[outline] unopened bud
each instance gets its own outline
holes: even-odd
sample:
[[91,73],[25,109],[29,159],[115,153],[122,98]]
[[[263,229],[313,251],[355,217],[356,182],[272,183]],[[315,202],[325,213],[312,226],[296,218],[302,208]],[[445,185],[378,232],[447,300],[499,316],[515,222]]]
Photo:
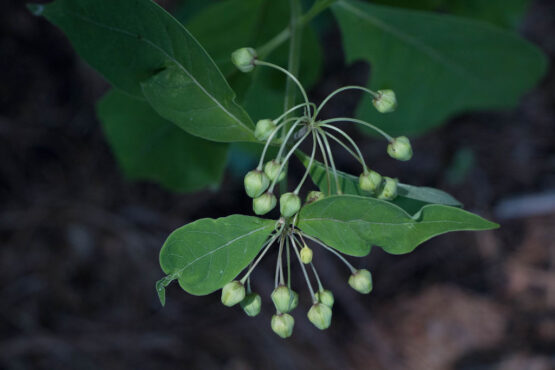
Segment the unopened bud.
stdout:
[[281,195],[280,200],[280,210],[281,214],[285,217],[290,217],[296,214],[300,210],[301,206],[301,200],[299,196],[293,193],[285,193]]
[[408,138],[404,136],[401,136],[396,138],[388,145],[387,150],[388,154],[393,158],[402,161],[407,161],[411,159],[413,155],[412,147]]
[[255,65],[254,63],[257,57],[256,49],[246,47],[235,50],[231,55],[232,62],[240,71],[245,72],[249,72],[253,70]]
[[322,330],[326,329],[330,326],[332,317],[332,311],[330,307],[324,304],[320,303],[315,303],[310,309],[307,315],[309,319],[318,329]]
[[244,185],[246,193],[252,198],[255,198],[259,196],[268,188],[270,181],[266,174],[264,172],[257,170],[253,170],[248,172],[244,179]]
[[246,295],[246,297],[242,300],[240,304],[246,314],[251,317],[257,316],[260,313],[261,309],[261,298],[259,294],[255,293],[251,293]]
[[271,322],[271,326],[273,331],[282,338],[287,338],[291,336],[293,331],[294,325],[294,319],[291,315],[284,313],[280,313],[282,314],[277,314],[272,316]]
[[284,178],[286,174],[286,172],[285,165],[283,169],[280,173],[281,165],[280,161],[275,160],[270,160],[272,161],[267,162],[264,167],[264,171],[265,173],[271,181],[274,181],[277,177],[276,181],[280,181]]
[[276,128],[276,124],[272,120],[268,119],[262,119],[257,122],[255,129],[254,134],[256,138],[257,139],[261,141],[266,141],[270,136],[275,129]]
[[362,190],[374,193],[380,187],[382,180],[382,176],[375,171],[369,170],[360,175],[359,180],[359,185]]
[[291,311],[294,298],[293,291],[288,288],[286,285],[281,285],[274,289],[274,290],[271,294],[271,298],[275,306],[277,311],[283,313],[287,313]]
[[299,298],[298,293],[292,290],[291,291],[293,298],[290,307],[290,311],[295,310],[293,309],[297,308],[299,302]]
[[388,200],[392,200],[396,198],[397,194],[397,180],[389,177],[384,177],[384,182],[381,191],[378,196],[378,199]]
[[321,303],[331,308],[333,307],[334,301],[334,297],[332,292],[324,289],[325,290],[321,290],[316,293],[316,297],[320,303]]
[[307,196],[306,198],[306,202],[307,204],[310,203],[315,202],[324,198],[325,197],[323,193],[319,191],[310,191]]
[[396,96],[393,90],[386,89],[388,90],[378,90],[377,92],[378,96],[373,99],[373,104],[376,109],[381,113],[387,113],[392,112],[396,109],[397,105],[397,101]]
[[308,264],[312,262],[313,254],[313,250],[306,245],[301,249],[300,254],[301,261],[305,264]]
[[253,199],[253,210],[256,215],[263,215],[271,211],[275,207],[277,203],[277,199],[274,194],[267,192]]
[[365,269],[357,270],[357,271],[351,275],[348,282],[351,287],[358,292],[363,294],[367,294],[371,292],[373,286],[371,273]]
[[238,281],[231,281],[222,288],[221,301],[224,305],[230,307],[242,301],[245,297],[245,289],[242,283]]

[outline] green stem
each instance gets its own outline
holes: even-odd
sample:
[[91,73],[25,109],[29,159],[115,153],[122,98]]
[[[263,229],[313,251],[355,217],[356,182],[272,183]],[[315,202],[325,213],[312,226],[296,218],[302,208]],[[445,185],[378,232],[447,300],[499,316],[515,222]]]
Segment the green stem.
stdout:
[[321,133],[321,138],[324,144],[324,146],[327,151],[335,181],[336,185],[336,192],[339,196],[340,195],[342,194],[342,190],[340,185],[336,167],[334,161],[332,151],[326,136],[322,129],[317,129],[322,132]]
[[379,94],[367,88],[360,86],[354,85],[350,85],[338,89],[328,95],[321,104],[320,104],[316,110],[314,118],[315,116],[316,118],[321,110],[330,99],[341,92],[348,90],[360,90],[365,92],[371,95],[375,98],[379,98]]
[[383,136],[391,143],[394,139],[384,131],[373,125],[367,122],[357,119],[350,118],[346,118],[342,117],[343,118],[338,118],[328,119],[320,122],[321,124],[325,124],[337,122],[350,122],[357,123],[370,128],[377,132]]
[[301,259],[300,254],[295,243],[295,241],[292,235],[289,235],[290,240],[293,248],[296,254],[304,276],[308,287],[310,292],[313,303],[317,303],[317,300],[316,300],[314,291],[309,278],[305,267]]
[[339,143],[355,157],[359,160],[363,167],[364,172],[368,171],[365,163],[364,158],[358,146],[350,136],[342,130],[334,126],[329,125],[325,124],[321,124],[321,127],[327,128],[333,130],[337,132],[345,138],[354,148],[358,155],[354,155],[342,142],[333,135],[327,132],[326,133],[328,136],[334,139]]
[[336,251],[330,247],[329,247],[317,239],[310,236],[302,232],[300,232],[300,234],[308,239],[313,241],[321,246],[338,257],[350,270],[353,274],[357,271],[343,256]]
[[313,134],[313,147],[311,156],[308,165],[304,174],[301,180],[298,185],[294,190],[294,194],[298,194],[301,188],[309,174],[316,154],[317,142],[315,137],[316,133],[314,131]]

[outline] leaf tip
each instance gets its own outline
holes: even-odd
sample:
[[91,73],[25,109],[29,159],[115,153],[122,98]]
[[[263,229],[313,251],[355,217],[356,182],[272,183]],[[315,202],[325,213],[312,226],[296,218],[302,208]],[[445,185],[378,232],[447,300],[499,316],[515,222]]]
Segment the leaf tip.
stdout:
[[36,16],[40,16],[43,14],[45,7],[44,5],[40,4],[27,4],[27,8],[32,14]]

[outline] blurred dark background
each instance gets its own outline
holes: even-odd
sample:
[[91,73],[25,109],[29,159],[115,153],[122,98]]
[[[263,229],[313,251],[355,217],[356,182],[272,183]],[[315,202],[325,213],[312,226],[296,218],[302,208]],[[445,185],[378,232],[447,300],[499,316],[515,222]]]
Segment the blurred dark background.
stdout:
[[[471,210],[503,224],[500,230],[476,233],[455,233],[435,238],[407,256],[390,256],[375,248],[367,258],[352,263],[372,269],[376,288],[370,296],[361,296],[347,287],[348,271],[329,256],[316,253],[316,257],[336,298],[332,328],[321,333],[304,318],[309,301],[303,289],[293,337],[284,341],[270,331],[271,308],[267,298],[261,315],[248,319],[238,308],[228,309],[219,304],[219,293],[199,298],[187,294],[172,283],[167,292],[167,306],[161,309],[153,283],[163,275],[158,264],[158,250],[171,230],[200,217],[219,217],[233,213],[250,213],[250,203],[242,191],[241,175],[228,172],[220,190],[186,195],[172,194],[153,184],[128,182],[123,178],[95,117],[95,102],[109,86],[76,55],[62,33],[43,19],[31,17],[20,0],[3,1],[0,27],[0,369],[148,369],[171,368],[200,369],[459,369],[546,370],[555,368],[555,71],[551,69],[541,83],[512,111],[466,114],[414,141],[415,156],[410,165],[389,160],[381,143],[351,131],[378,167],[410,184],[439,187],[453,194]],[[337,29],[325,34],[326,56],[324,78],[310,93],[317,102],[336,87],[348,83],[364,83],[369,73],[365,64],[344,65]],[[537,45],[553,60],[555,52],[555,1],[535,0],[521,28],[522,34]],[[328,114],[353,114],[358,94],[348,94],[331,105]],[[255,287],[267,297],[272,285],[269,264],[256,274]],[[351,160],[339,157],[339,167],[356,172]]]

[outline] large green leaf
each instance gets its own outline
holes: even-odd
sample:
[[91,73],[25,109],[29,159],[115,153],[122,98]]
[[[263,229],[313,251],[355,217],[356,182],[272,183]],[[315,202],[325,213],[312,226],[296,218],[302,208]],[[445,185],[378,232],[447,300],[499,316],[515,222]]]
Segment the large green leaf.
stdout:
[[182,130],[172,123],[160,117],[146,102],[114,90],[106,94],[99,102],[97,108],[99,118],[103,126],[104,131],[121,168],[127,177],[131,179],[154,181],[174,191],[194,191],[205,187],[219,184],[226,164],[228,144],[211,142],[191,135]]
[[[259,47],[286,27],[289,21],[289,2],[268,0],[226,0],[207,7],[186,22],[187,28],[202,44],[228,78],[243,105],[252,116],[258,119],[272,117],[280,114],[283,106],[285,76],[280,72],[264,67],[257,67],[253,72],[246,74],[241,73],[231,64],[230,55],[235,49],[244,46]],[[321,72],[322,54],[319,41],[311,26],[303,28],[302,39],[302,48],[299,78],[307,89],[318,79]],[[288,45],[284,44],[263,59],[285,67],[288,62]]]
[[[463,206],[459,201],[449,194],[441,190],[429,187],[421,187],[400,183],[398,183],[398,196],[392,202],[402,208],[408,213],[413,214],[420,210],[425,204],[441,204],[458,207]],[[326,195],[337,194],[337,186],[333,175],[330,168],[330,185],[328,189],[328,177],[324,165],[320,162],[314,160],[309,175],[316,186]],[[339,187],[343,194],[348,194],[376,198],[372,193],[360,189],[358,177],[352,175],[341,171],[337,171]],[[298,151],[297,155],[305,166],[308,166],[310,158]]]
[[374,89],[391,88],[396,91],[399,101],[399,107],[395,113],[383,115],[376,112],[367,97],[362,100],[357,112],[358,116],[379,126],[393,135],[403,135],[417,134],[439,125],[452,115],[469,110],[509,108],[515,106],[521,96],[536,84],[546,69],[546,59],[539,49],[512,32],[505,31],[485,23],[459,17],[373,5],[354,0],[339,0],[331,6],[341,28],[344,46],[348,61],[363,60],[371,62],[372,72],[370,87]]
[[185,28],[169,14],[151,0],[58,0],[48,5],[31,5],[31,10],[36,14],[42,14],[64,31],[79,54],[117,88],[142,99],[144,90],[147,98],[156,111],[163,117],[170,120],[193,135],[216,141],[253,141],[253,124],[248,115],[235,101],[235,94],[208,54]]
[[220,288],[233,279],[251,262],[261,249],[264,242],[274,229],[275,221],[240,215],[234,215],[216,219],[201,219],[176,229],[167,239],[160,252],[160,264],[163,270],[168,276],[158,284],[159,294],[161,288],[168,285],[171,280],[176,279],[184,290],[194,295],[206,295]]
[[498,227],[498,225],[473,214],[458,208],[441,205],[426,205],[416,214],[412,217],[402,209],[388,202],[371,198],[352,195],[334,195],[304,206],[300,212],[298,226],[302,231],[345,254],[357,256],[363,256],[369,252],[371,245],[376,245],[393,254],[402,254],[411,252],[421,243],[435,236],[452,231],[467,230],[485,230]]

